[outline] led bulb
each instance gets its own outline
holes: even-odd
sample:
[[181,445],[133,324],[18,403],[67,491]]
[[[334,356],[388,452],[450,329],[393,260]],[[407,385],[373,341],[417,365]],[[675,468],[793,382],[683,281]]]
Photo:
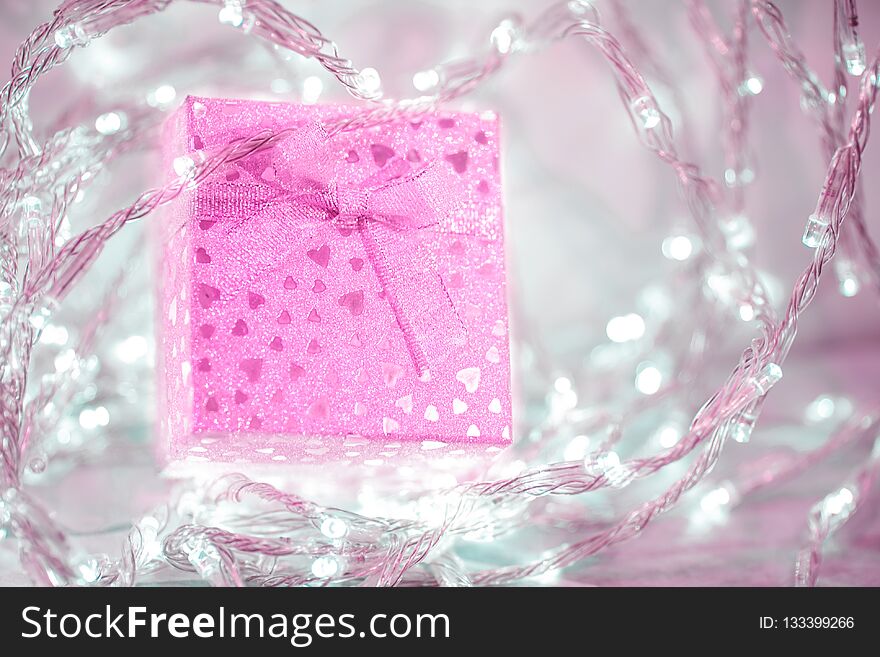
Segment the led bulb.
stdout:
[[846,486],[828,495],[813,509],[819,513],[822,520],[834,526],[838,526],[844,522],[852,513],[855,507],[856,497],[852,490]]
[[606,333],[609,339],[614,342],[619,343],[638,340],[645,334],[646,326],[643,318],[639,315],[635,313],[630,313],[626,315],[615,317],[609,320],[606,326]]
[[332,577],[340,571],[341,565],[339,561],[335,556],[328,555],[317,558],[313,563],[311,568],[312,573],[315,577],[323,579]]
[[195,537],[190,539],[184,544],[183,548],[189,562],[202,577],[210,577],[218,571],[221,565],[221,556],[217,548],[206,539],[201,537]]
[[34,329],[40,331],[45,327],[49,320],[54,309],[54,303],[48,302],[36,308],[29,318],[29,322]]
[[125,125],[125,115],[117,112],[111,112],[100,115],[96,120],[95,127],[96,131],[103,135],[111,135],[120,131]]
[[810,248],[818,248],[822,243],[824,239],[826,231],[830,223],[826,217],[812,214],[808,219],[802,239],[803,244]]
[[345,536],[348,531],[348,526],[346,522],[340,518],[328,517],[321,522],[321,531],[327,538],[334,539],[339,539]]
[[724,171],[724,180],[727,187],[731,188],[742,187],[747,185],[754,181],[755,175],[754,171],[749,166],[744,166],[740,171],[733,168],[729,168]]
[[750,409],[742,412],[733,418],[729,427],[729,435],[735,442],[743,444],[749,442],[757,421],[757,413]]
[[171,84],[163,84],[158,87],[147,95],[147,101],[150,106],[162,109],[171,104],[175,99],[177,95],[176,89]]
[[367,97],[374,97],[380,95],[381,91],[381,78],[376,68],[368,67],[361,70],[356,79],[356,84],[359,90]]
[[23,212],[28,216],[41,213],[42,208],[42,201],[37,196],[26,196],[21,200]]
[[255,22],[254,16],[249,12],[244,11],[244,0],[225,0],[224,6],[220,10],[218,14],[218,19],[221,24],[228,25],[234,28],[249,32]]
[[663,240],[661,247],[662,252],[665,257],[672,260],[681,261],[687,260],[694,253],[694,242],[691,237],[684,235],[674,235]]
[[866,70],[866,57],[864,44],[857,36],[856,39],[848,43],[844,43],[841,48],[846,68],[849,74],[856,77],[860,77]]
[[839,256],[839,259],[835,261],[834,266],[835,272],[838,280],[838,284],[841,295],[848,298],[854,297],[859,291],[861,287],[860,281],[853,263],[847,259]]
[[740,251],[748,248],[754,244],[756,235],[754,228],[750,220],[745,215],[735,215],[718,222],[725,239],[728,247],[733,250]]
[[59,48],[70,48],[76,46],[84,46],[88,44],[90,38],[85,30],[80,24],[73,23],[58,29],[54,34],[54,41]]
[[757,74],[749,73],[738,89],[740,95],[759,95],[763,90],[763,79]]
[[649,96],[640,96],[631,101],[630,108],[632,114],[636,121],[637,125],[646,130],[651,130],[657,127],[661,121],[661,115],[653,98]]
[[774,363],[768,363],[761,371],[760,373],[753,378],[752,383],[758,396],[763,396],[781,379],[783,375],[781,367]]
[[635,384],[636,389],[641,393],[645,395],[653,395],[659,391],[663,382],[663,374],[659,368],[654,364],[646,361],[638,365],[636,373]]
[[316,76],[309,76],[303,80],[302,91],[302,99],[305,104],[312,104],[317,102],[323,90],[323,84],[320,78]]
[[435,69],[428,69],[428,70],[417,72],[413,77],[413,85],[416,90],[422,92],[426,92],[430,91],[438,86],[440,82],[440,73]]
[[490,36],[490,41],[498,53],[504,55],[508,54],[516,49],[518,36],[518,30],[516,24],[510,20],[504,20],[494,29]]
[[173,160],[173,168],[176,174],[181,177],[185,177],[191,174],[195,167],[195,162],[190,156],[179,156]]

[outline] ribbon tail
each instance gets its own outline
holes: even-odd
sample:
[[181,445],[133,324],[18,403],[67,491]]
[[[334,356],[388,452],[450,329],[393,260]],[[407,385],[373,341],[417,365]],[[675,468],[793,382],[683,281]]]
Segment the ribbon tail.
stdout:
[[456,310],[436,265],[435,257],[426,244],[410,231],[399,231],[378,221],[366,220],[359,223],[359,231],[367,254],[402,333],[413,363],[421,379],[427,381],[431,376],[431,372],[466,342],[466,330]]

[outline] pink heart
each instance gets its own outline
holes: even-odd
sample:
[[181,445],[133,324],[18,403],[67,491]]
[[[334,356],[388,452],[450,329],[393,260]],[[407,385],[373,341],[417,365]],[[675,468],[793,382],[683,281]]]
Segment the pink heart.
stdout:
[[320,279],[316,279],[312,289],[313,293],[320,293],[326,290],[326,286]]
[[265,303],[265,299],[262,295],[252,292],[248,292],[248,299],[249,305],[251,309],[255,309],[264,303]]
[[468,160],[468,155],[466,151],[460,151],[455,153],[446,155],[445,159],[452,165],[456,172],[460,174],[466,171]]
[[326,268],[329,262],[330,252],[329,246],[325,244],[318,249],[312,249],[307,252],[308,257],[321,267]]
[[272,340],[269,345],[272,350],[279,351],[283,351],[283,344],[281,338],[276,335]]
[[351,314],[356,316],[362,314],[364,309],[364,292],[361,290],[353,292],[349,292],[343,295],[339,300],[339,304],[349,310]]
[[216,288],[209,286],[205,284],[201,284],[199,288],[198,297],[199,302],[202,307],[207,309],[212,303],[220,298],[220,291]]
[[356,257],[349,260],[350,264],[355,272],[357,272],[361,270],[364,264],[364,260]]
[[327,399],[322,397],[314,401],[307,410],[307,413],[310,417],[318,419],[326,419],[329,415],[329,403]]
[[371,153],[375,162],[379,167],[383,167],[390,158],[394,156],[394,151],[386,145],[378,144],[372,144],[370,147]]
[[404,371],[402,367],[396,364],[390,363],[382,363],[381,368],[384,382],[387,387],[391,388],[395,387],[396,383],[404,373]]
[[206,264],[211,262],[211,258],[208,254],[204,248],[198,248],[196,251],[196,263],[204,263]]
[[245,358],[240,363],[240,367],[242,371],[244,371],[250,381],[255,382],[260,378],[263,361],[257,358]]
[[239,319],[236,322],[232,330],[232,334],[236,336],[244,336],[248,334],[248,328],[246,324],[243,320]]

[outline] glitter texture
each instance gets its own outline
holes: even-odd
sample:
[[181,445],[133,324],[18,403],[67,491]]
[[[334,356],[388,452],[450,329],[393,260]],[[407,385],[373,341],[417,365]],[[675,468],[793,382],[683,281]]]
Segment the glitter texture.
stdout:
[[198,161],[200,154],[263,130],[290,133],[272,147],[222,167],[176,201],[158,225],[160,357],[163,374],[160,393],[161,441],[168,459],[303,462],[342,460],[374,463],[404,456],[453,453],[465,457],[510,443],[511,398],[497,119],[493,116],[444,112],[326,136],[323,123],[356,113],[352,108],[189,98],[167,124],[163,144],[166,171],[182,155]]

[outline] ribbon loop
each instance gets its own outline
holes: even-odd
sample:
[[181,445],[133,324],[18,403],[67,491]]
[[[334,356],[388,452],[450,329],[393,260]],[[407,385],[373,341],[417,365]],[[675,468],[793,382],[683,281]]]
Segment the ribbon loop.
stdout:
[[[340,182],[338,164],[330,160],[329,135],[320,124],[309,124],[277,145],[270,165],[275,175],[269,184],[277,193],[259,211],[235,223],[228,234],[256,258],[258,270],[280,263],[290,251],[279,244],[293,225],[327,219],[347,228],[356,228],[362,239],[365,251],[404,337],[405,343],[420,377],[429,377],[431,368],[449,352],[449,344],[462,344],[465,338],[465,330],[436,266],[436,259],[425,244],[410,233],[438,224],[457,210],[452,173],[444,163],[430,163],[413,172],[409,163],[399,158],[392,159],[375,175],[359,183]],[[253,170],[249,176],[259,189],[267,189],[266,179]],[[213,192],[209,184],[198,192],[208,198]],[[249,162],[245,161],[237,165],[248,171]]]

